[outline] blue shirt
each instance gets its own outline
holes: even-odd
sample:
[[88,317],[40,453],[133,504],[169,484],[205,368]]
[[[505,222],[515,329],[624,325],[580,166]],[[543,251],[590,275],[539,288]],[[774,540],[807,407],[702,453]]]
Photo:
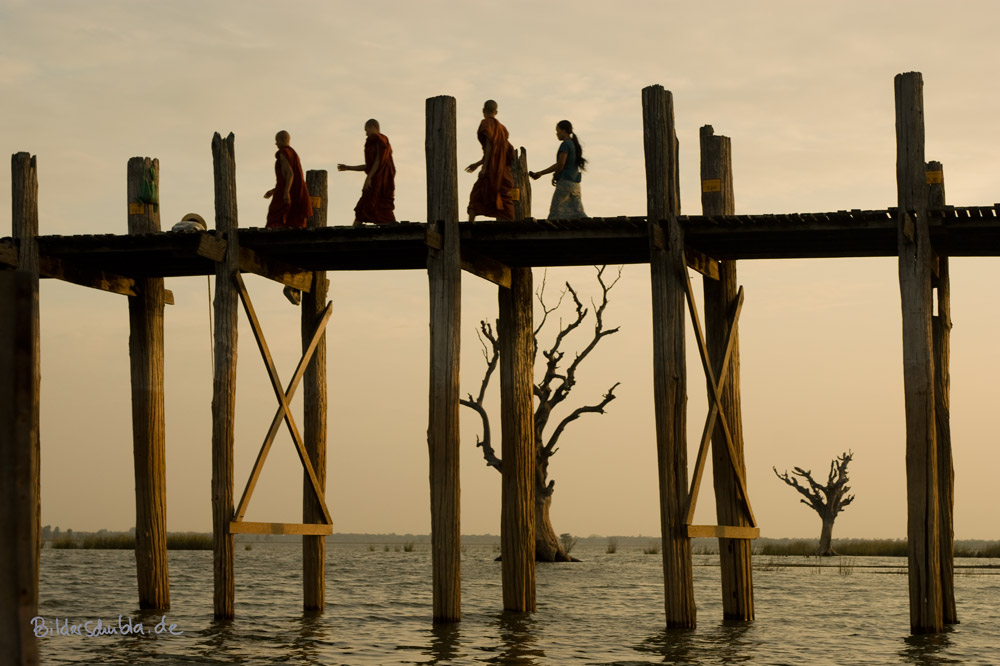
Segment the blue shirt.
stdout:
[[558,180],[567,180],[571,182],[581,182],[582,176],[576,162],[576,149],[573,139],[565,139],[560,145],[558,152],[565,152],[567,155],[565,165],[562,171],[559,173]]

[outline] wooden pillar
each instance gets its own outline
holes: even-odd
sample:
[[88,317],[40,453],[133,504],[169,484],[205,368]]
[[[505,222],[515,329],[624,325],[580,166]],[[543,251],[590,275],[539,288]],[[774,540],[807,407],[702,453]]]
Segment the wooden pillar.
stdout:
[[0,549],[0,651],[7,663],[23,666],[38,664],[37,644],[30,619],[38,615],[38,538],[37,519],[38,499],[37,417],[38,409],[36,376],[38,278],[29,271],[1,271],[0,276],[0,541],[3,545]]
[[231,132],[225,140],[216,132],[212,141],[214,176],[216,236],[228,240],[224,260],[216,264],[216,293],[214,302],[215,338],[212,412],[213,416],[212,451],[212,494],[214,553],[214,619],[230,619],[234,617],[234,573],[233,536],[229,531],[229,524],[234,515],[234,452],[238,300],[234,278],[238,270],[238,230],[234,138]]
[[[730,215],[735,214],[730,137],[714,135],[713,127],[706,125],[700,129],[702,208],[704,215]],[[737,265],[735,260],[719,262],[719,279],[703,277],[707,345],[717,381],[720,376],[731,314],[736,305],[738,292]],[[733,539],[719,538],[724,618],[730,620],[754,620],[751,540]],[[739,483],[729,459],[729,453],[721,423],[717,421],[712,442],[712,452],[717,520],[719,525],[750,526],[738,489]],[[731,357],[722,394],[722,410],[730,430],[741,473],[746,479],[741,409],[739,340],[736,332],[733,337]],[[713,393],[709,390],[709,401]]]
[[932,252],[927,216],[928,200],[924,156],[923,81],[919,72],[896,75],[894,83],[895,91],[897,158],[899,274],[902,316],[904,387],[905,395],[910,619],[912,633],[940,632],[943,628],[941,590],[938,484],[932,328],[931,271]]
[[27,460],[30,467],[30,479],[29,500],[34,518],[31,537],[35,547],[30,602],[33,608],[37,608],[40,552],[41,548],[40,469],[40,338],[39,307],[39,252],[36,238],[39,232],[37,163],[36,157],[26,152],[20,152],[12,155],[11,162],[12,186],[12,236],[18,244],[18,270],[29,274],[33,286],[31,299],[32,355],[32,388],[25,414],[28,419],[26,425],[26,445],[30,447],[30,456]]
[[[136,296],[128,297],[132,422],[136,512],[135,523],[136,537],[135,554],[140,609],[170,609],[169,581],[166,545],[166,501],[164,383],[164,278],[136,278]],[[157,159],[133,157],[127,163],[128,234],[133,235],[160,231],[160,215],[157,195],[159,166]]]
[[683,232],[677,219],[680,210],[676,136],[671,92],[658,85],[644,88],[642,94],[644,138],[652,293],[654,398],[655,425],[657,446],[666,619],[667,627],[694,627],[696,623],[691,547],[685,526],[685,513],[688,489],[686,451],[686,375],[684,334],[685,316],[686,269],[683,257],[684,244]]
[[501,548],[504,610],[525,612],[536,610],[535,581],[535,510],[534,495],[535,455],[533,401],[533,368],[534,362],[532,311],[533,301],[532,271],[530,267],[511,267],[511,288],[499,287],[499,322],[502,440],[502,476]]
[[433,617],[435,622],[459,621],[461,617],[460,552],[459,387],[461,273],[458,219],[456,118],[456,102],[453,97],[439,96],[427,99],[425,147],[427,174],[427,204],[430,229],[440,237],[440,250],[431,244],[428,251],[428,270],[430,301],[430,369],[428,441],[430,464],[431,513],[433,584]]
[[[327,368],[326,337],[323,333],[303,376],[304,429],[304,445],[316,475],[319,487],[325,494],[327,465],[326,458],[327,432]],[[325,606],[325,536],[305,536],[303,538],[303,597],[305,610],[323,610]],[[303,352],[307,351],[316,327],[326,306],[329,285],[325,271],[315,271],[313,275],[313,286],[310,292],[302,294],[301,309],[301,332]],[[314,212],[307,222],[308,229],[326,228],[328,205],[327,170],[311,170],[306,173],[307,188],[312,199]],[[307,524],[324,522],[324,514],[315,496],[308,473],[303,474],[303,523]]]
[[[943,253],[937,256],[938,272],[937,278],[931,282],[936,288],[937,315],[932,318],[935,377],[934,389],[937,445],[941,575],[943,623],[948,624],[958,624],[954,587],[954,534],[953,521],[954,499],[954,472],[950,431],[950,332],[952,325],[950,314],[950,296],[949,257]],[[928,205],[931,210],[945,206],[945,190],[941,162],[931,161],[926,166],[928,189]]]
[[515,159],[512,165],[512,173],[514,182],[514,186],[518,192],[518,197],[514,202],[514,219],[521,220],[530,218],[532,210],[531,205],[531,187],[525,147],[521,147],[515,154]]

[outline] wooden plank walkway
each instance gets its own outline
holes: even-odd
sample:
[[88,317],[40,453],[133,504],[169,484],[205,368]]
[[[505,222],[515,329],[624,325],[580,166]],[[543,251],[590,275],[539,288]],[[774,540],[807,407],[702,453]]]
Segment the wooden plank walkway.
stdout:
[[[881,210],[729,216],[680,216],[687,246],[717,260],[898,256],[895,208]],[[648,233],[644,216],[560,221],[537,220],[460,223],[461,248],[512,266],[556,266],[649,263]],[[303,271],[426,269],[428,224],[406,223],[392,226],[355,228],[347,226],[295,230],[239,229],[240,247],[256,254],[254,260],[287,265]],[[39,254],[70,268],[138,278],[213,274],[225,247],[211,232],[164,232],[134,235],[38,236]],[[949,207],[929,213],[931,237],[936,252],[953,256],[1000,256],[1000,203],[991,207]],[[16,255],[11,238],[0,239],[0,266],[16,266]]]

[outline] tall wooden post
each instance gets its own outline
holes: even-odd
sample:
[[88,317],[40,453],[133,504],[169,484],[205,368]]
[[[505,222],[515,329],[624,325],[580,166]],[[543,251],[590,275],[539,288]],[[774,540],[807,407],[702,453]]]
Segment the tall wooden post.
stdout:
[[[320,490],[325,492],[327,467],[326,456],[327,434],[327,367],[326,338],[324,333],[318,343],[303,377],[304,429],[304,444],[314,470]],[[323,610],[325,606],[325,536],[305,535],[303,539],[303,597],[305,610]],[[308,349],[314,332],[325,308],[329,287],[325,271],[316,271],[313,275],[313,286],[311,292],[301,294],[301,330],[303,353]],[[328,198],[327,170],[311,170],[306,173],[307,188],[313,200],[313,214],[306,223],[309,229],[325,228],[327,224]],[[322,508],[316,500],[308,473],[303,474],[303,524],[318,523],[324,520]]]
[[515,159],[512,164],[512,174],[514,182],[514,186],[518,192],[518,197],[514,202],[514,219],[519,220],[527,219],[531,217],[532,210],[531,205],[531,187],[525,147],[521,147],[515,154]]
[[36,384],[37,302],[38,275],[27,271],[1,271],[0,276],[0,541],[3,545],[0,549],[0,652],[9,663],[21,666],[38,665],[37,643],[30,620],[38,614],[38,582],[37,477],[38,469],[36,424],[38,409]]
[[686,419],[686,374],[684,337],[686,278],[683,232],[677,219],[680,210],[676,136],[671,92],[657,85],[644,88],[642,94],[645,161],[652,292],[654,405],[657,446],[666,619],[667,627],[694,627],[696,623],[691,547],[685,528],[685,511],[687,500]]
[[[706,125],[700,129],[702,208],[704,215],[731,215],[735,212],[730,137],[714,135],[713,127]],[[719,538],[724,619],[746,621],[754,619],[751,540],[733,539]],[[738,286],[736,261],[720,261],[718,279],[703,277],[707,344],[717,380],[720,376],[731,314],[737,302]],[[739,495],[739,482],[729,461],[729,453],[721,423],[717,422],[712,441],[712,451],[717,520],[719,525],[750,526]],[[722,395],[722,410],[732,435],[735,452],[739,458],[736,462],[746,480],[741,408],[739,349],[738,333],[734,333],[730,361]]]
[[[954,500],[954,472],[950,431],[950,332],[952,325],[950,314],[950,296],[949,257],[943,253],[937,256],[938,272],[937,279],[932,281],[937,293],[937,315],[932,317],[935,377],[934,389],[937,445],[941,575],[943,623],[947,624],[958,624],[954,587],[954,533],[953,522]],[[928,191],[928,205],[930,209],[941,208],[945,205],[945,190],[943,176],[943,167],[940,162],[932,161],[926,164]]]
[[216,132],[212,141],[214,175],[216,236],[227,240],[225,259],[216,265],[216,292],[214,304],[215,326],[215,352],[213,385],[212,486],[214,553],[214,619],[231,619],[234,615],[234,571],[233,536],[228,529],[234,514],[234,454],[238,297],[234,279],[238,269],[238,229],[234,137],[231,132],[225,140]]
[[39,232],[37,158],[24,151],[12,155],[11,162],[12,186],[12,237],[18,242],[18,270],[29,274],[32,285],[30,322],[32,333],[31,347],[33,363],[31,367],[31,390],[22,417],[29,419],[21,426],[27,430],[19,431],[28,438],[21,443],[30,448],[29,457],[25,460],[30,467],[29,477],[31,485],[28,490],[33,520],[32,532],[28,536],[34,545],[33,568],[28,603],[37,610],[40,551],[41,546],[40,473],[40,361],[39,286],[39,252],[36,238]]
[[902,313],[903,357],[906,427],[906,458],[908,514],[909,588],[911,631],[915,633],[940,632],[943,628],[941,585],[938,480],[938,459],[936,432],[932,328],[931,271],[932,251],[927,217],[928,201],[924,156],[923,81],[920,73],[912,72],[895,76],[897,159],[899,273]]
[[530,267],[511,267],[511,288],[499,287],[499,325],[502,439],[502,476],[501,547],[504,610],[525,612],[536,610],[535,583],[535,502],[534,498],[535,454],[533,404],[533,362],[534,358],[532,313],[533,299],[532,273]]
[[427,99],[425,147],[427,176],[427,200],[429,229],[438,239],[429,243],[427,260],[430,297],[430,372],[428,440],[430,468],[433,587],[433,617],[435,622],[459,621],[461,616],[460,551],[459,398],[460,320],[461,280],[457,180],[456,103],[453,97],[440,96]]
[[[166,547],[166,487],[164,383],[164,282],[162,277],[136,279],[136,296],[128,297],[132,419],[136,514],[135,522],[136,538],[135,551],[140,609],[170,609],[168,565]],[[158,199],[159,160],[134,156],[127,163],[128,234],[133,235],[161,231]]]

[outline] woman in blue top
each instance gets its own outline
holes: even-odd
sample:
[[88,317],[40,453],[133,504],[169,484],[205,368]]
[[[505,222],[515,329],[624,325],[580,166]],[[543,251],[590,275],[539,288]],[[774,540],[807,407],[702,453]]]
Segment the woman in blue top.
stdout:
[[550,207],[548,220],[586,218],[581,199],[581,171],[585,169],[587,160],[583,158],[581,146],[569,120],[561,120],[556,127],[556,136],[561,142],[557,152],[557,162],[547,169],[537,172],[529,172],[529,176],[536,180],[543,175],[554,173],[552,183],[555,187]]

